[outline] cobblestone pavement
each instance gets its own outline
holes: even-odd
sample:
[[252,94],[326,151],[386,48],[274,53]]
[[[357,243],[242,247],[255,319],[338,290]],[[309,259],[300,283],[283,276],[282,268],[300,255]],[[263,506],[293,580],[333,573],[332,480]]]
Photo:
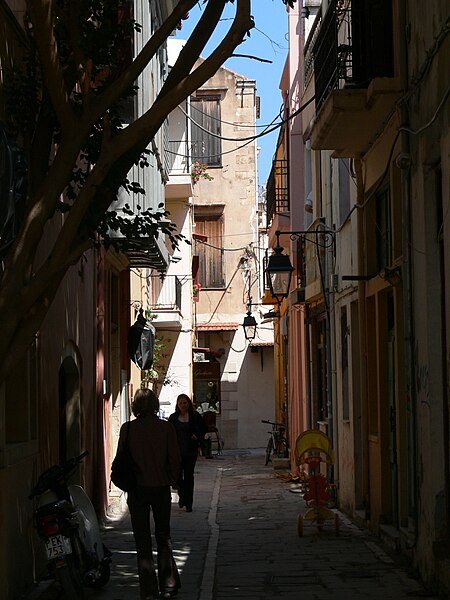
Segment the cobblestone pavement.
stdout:
[[[197,462],[194,506],[192,514],[178,508],[176,493],[173,497],[172,534],[175,556],[181,575],[182,587],[178,596],[179,600],[264,600],[276,598],[295,600],[378,600],[435,597],[425,591],[418,581],[408,575],[406,568],[389,556],[377,540],[366,531],[360,529],[339,512],[339,535],[335,534],[334,521],[327,521],[322,531],[310,523],[305,524],[303,537],[299,537],[297,531],[297,514],[305,512],[305,504],[301,494],[295,492],[295,485],[277,477],[270,466],[265,467],[263,451],[229,451],[210,460],[202,458]],[[88,600],[139,600],[135,550],[129,519],[126,513],[110,519],[104,533],[105,544],[113,552],[110,582],[101,591],[88,590]],[[52,600],[60,597],[55,584],[40,594],[36,591],[31,600]]]

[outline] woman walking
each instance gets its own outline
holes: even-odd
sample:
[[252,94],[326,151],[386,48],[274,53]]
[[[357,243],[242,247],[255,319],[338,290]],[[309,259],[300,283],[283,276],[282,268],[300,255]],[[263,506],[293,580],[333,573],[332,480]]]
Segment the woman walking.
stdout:
[[[175,486],[179,476],[180,456],[176,433],[173,425],[158,418],[159,402],[157,396],[149,389],[140,389],[135,394],[132,408],[133,414],[138,418],[122,425],[118,446],[118,452],[122,452],[127,444],[134,462],[134,469],[137,481],[136,488],[128,493],[128,504],[136,546],[141,600],[155,600],[159,598],[169,598],[176,595],[181,584],[178,571],[173,557],[170,530],[171,498],[171,486]],[[157,548],[157,575],[153,561],[150,519],[151,510],[153,515]]]
[[175,426],[181,455],[181,469],[178,481],[179,508],[185,507],[187,512],[192,512],[194,489],[194,472],[200,444],[203,442],[207,427],[203,418],[194,408],[191,400],[187,394],[180,394],[177,399],[175,412],[169,417],[169,421]]

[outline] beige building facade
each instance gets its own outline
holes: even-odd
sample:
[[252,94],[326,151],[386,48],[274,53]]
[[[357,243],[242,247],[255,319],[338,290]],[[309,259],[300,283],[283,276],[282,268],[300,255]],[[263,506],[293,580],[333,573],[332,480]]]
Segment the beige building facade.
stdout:
[[[201,176],[194,186],[193,201],[193,253],[198,265],[194,278],[199,285],[199,291],[195,305],[193,328],[200,358],[204,351],[220,363],[220,403],[216,419],[226,448],[253,448],[265,446],[267,439],[267,428],[260,423],[261,419],[272,419],[274,410],[273,357],[273,337],[271,323],[261,324],[261,316],[259,276],[262,267],[258,259],[258,244],[257,149],[255,140],[257,108],[256,82],[223,66],[191,100],[192,159],[206,167],[206,178]],[[242,324],[248,311],[258,323],[256,338],[249,342],[245,337]]]

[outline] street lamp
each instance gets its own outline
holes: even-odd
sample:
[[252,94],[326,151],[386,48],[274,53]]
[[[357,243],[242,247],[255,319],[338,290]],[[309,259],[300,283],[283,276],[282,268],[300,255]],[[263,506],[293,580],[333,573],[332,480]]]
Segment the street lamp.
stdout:
[[243,326],[245,338],[249,341],[251,341],[255,338],[257,325],[255,318],[251,314],[249,309],[246,316],[244,319]]
[[277,231],[277,244],[272,255],[270,257],[266,269],[270,291],[272,296],[276,298],[277,302],[280,303],[282,299],[287,297],[289,293],[291,274],[294,270],[288,255],[282,254],[284,248],[279,245],[279,236]]
[[273,253],[269,258],[266,270],[271,295],[276,298],[277,302],[281,303],[282,299],[287,297],[289,294],[291,275],[294,270],[288,255],[283,254],[283,247],[280,246],[279,239],[281,234],[288,234],[292,240],[303,238],[308,240],[308,236],[313,236],[312,242],[319,246],[326,248],[330,247],[334,244],[335,232],[331,230],[318,227],[316,230],[304,231],[276,231],[275,234],[277,238],[277,246],[273,249]]

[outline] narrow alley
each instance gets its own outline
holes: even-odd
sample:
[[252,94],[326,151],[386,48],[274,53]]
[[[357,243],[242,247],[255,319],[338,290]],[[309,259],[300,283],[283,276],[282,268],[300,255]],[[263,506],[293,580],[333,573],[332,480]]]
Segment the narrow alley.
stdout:
[[[194,509],[190,514],[177,507],[177,494],[173,494],[172,535],[176,559],[181,573],[182,587],[178,596],[179,600],[263,600],[275,598],[313,600],[405,599],[431,597],[408,571],[406,566],[396,562],[370,533],[355,526],[341,512],[339,533],[336,537],[333,522],[327,522],[320,533],[313,524],[305,524],[303,538],[297,535],[297,515],[305,511],[305,503],[300,493],[295,493],[296,485],[276,476],[272,466],[264,466],[263,450],[241,451],[227,451],[211,460],[200,459],[197,464]],[[89,591],[87,600],[139,600],[135,548],[127,514],[110,519],[105,531],[104,542],[113,553],[111,581],[102,591]],[[48,586],[42,584],[28,600],[55,600],[61,596],[55,584]]]

